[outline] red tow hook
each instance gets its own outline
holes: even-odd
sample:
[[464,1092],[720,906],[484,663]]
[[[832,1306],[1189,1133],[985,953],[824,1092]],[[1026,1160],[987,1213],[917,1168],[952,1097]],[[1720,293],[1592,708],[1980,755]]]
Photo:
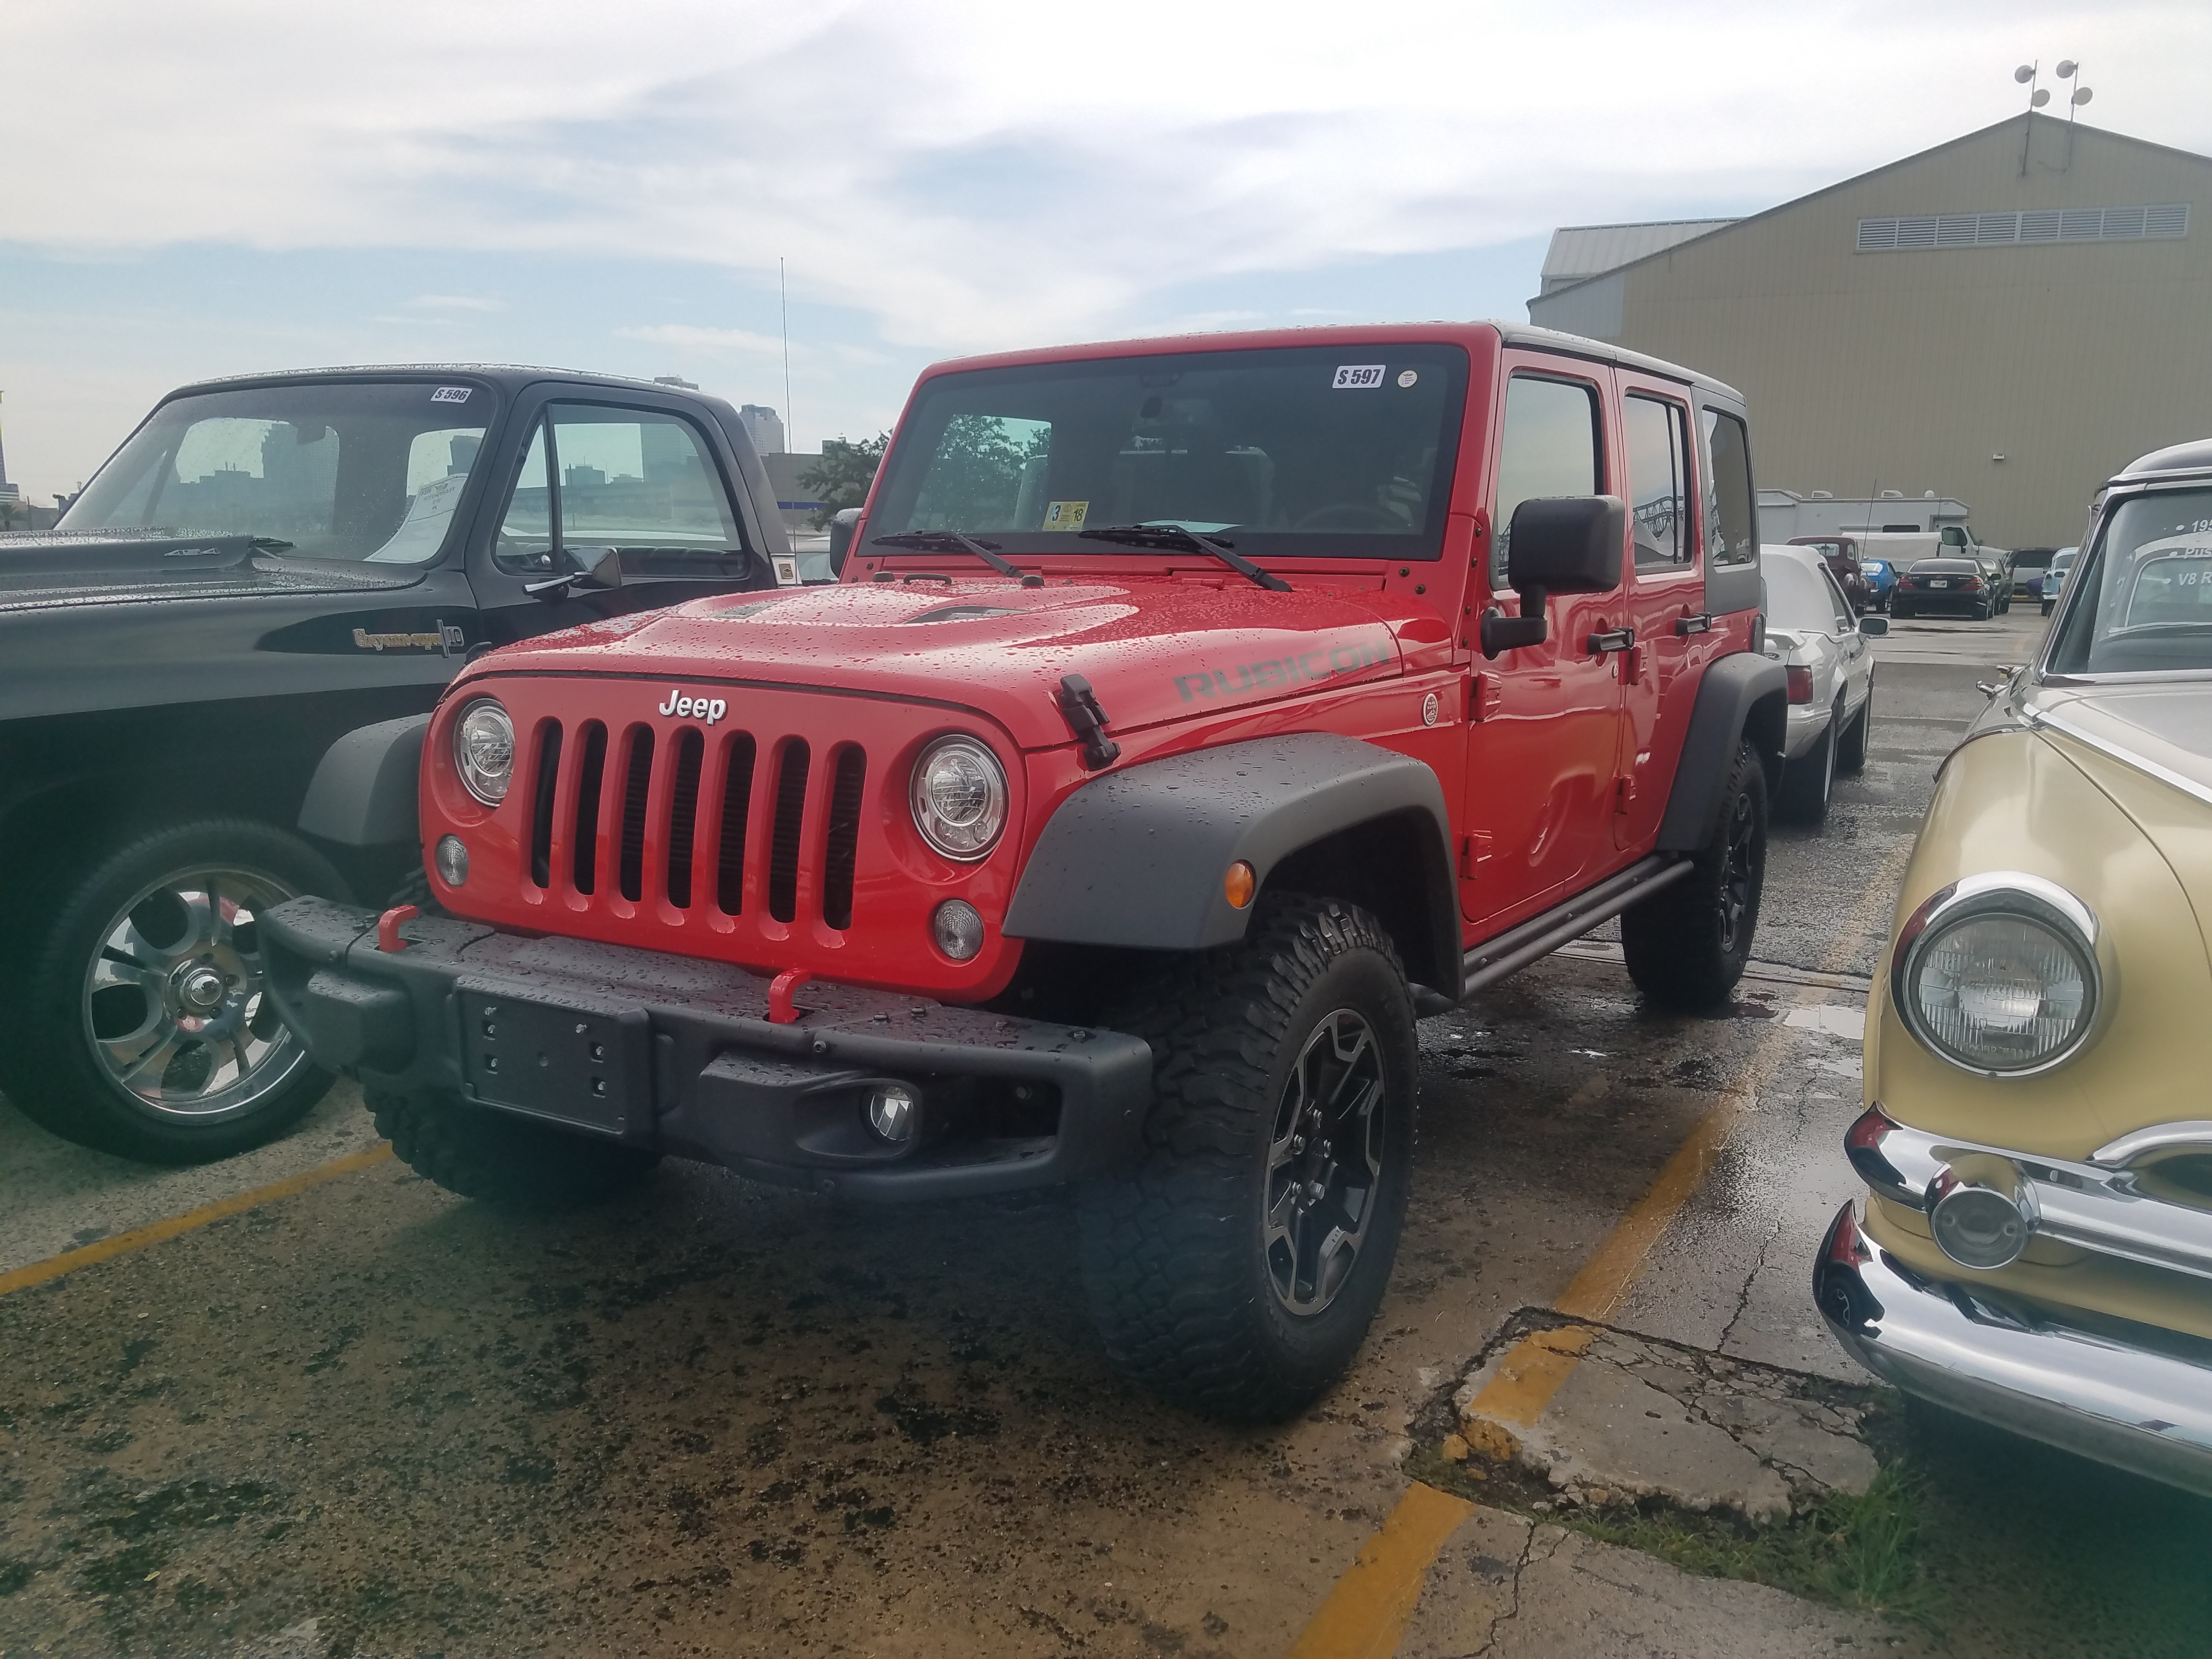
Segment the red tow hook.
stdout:
[[793,1000],[798,990],[813,978],[811,973],[794,969],[777,974],[769,986],[768,1018],[773,1024],[794,1024],[802,1012]]
[[404,950],[406,945],[398,931],[401,924],[419,915],[419,908],[410,903],[394,907],[382,913],[377,922],[377,948],[380,952],[395,953]]

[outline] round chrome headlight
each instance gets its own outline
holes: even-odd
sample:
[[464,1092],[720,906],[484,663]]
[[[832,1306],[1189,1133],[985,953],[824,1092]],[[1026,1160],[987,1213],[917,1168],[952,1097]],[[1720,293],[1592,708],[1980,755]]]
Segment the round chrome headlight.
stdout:
[[1005,825],[1008,807],[1008,790],[1005,772],[988,747],[973,738],[956,736],[937,739],[923,751],[914,769],[910,791],[912,813],[916,830],[933,848],[950,859],[968,862],[982,858],[994,844]]
[[1941,890],[1919,907],[1900,931],[1893,964],[1892,998],[1911,1032],[1932,1053],[1962,1068],[1987,1076],[2023,1075],[2046,1070],[2069,1059],[2087,1038],[2104,994],[2094,916],[2072,893],[2043,878],[2018,872],[1992,872],[1967,878]]
[[500,703],[490,698],[479,698],[465,708],[453,729],[454,761],[461,781],[472,796],[487,806],[496,807],[503,800],[511,781],[514,758],[514,730],[509,715]]

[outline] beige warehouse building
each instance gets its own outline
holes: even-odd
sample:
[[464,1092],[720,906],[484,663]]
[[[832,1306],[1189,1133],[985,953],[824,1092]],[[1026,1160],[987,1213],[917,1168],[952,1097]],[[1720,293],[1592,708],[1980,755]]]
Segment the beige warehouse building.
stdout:
[[1754,462],[1760,487],[1862,497],[1887,490],[1961,497],[1981,539],[2010,548],[2075,541],[2093,490],[2121,464],[2149,448],[2212,434],[2212,159],[2038,115],[2014,118],[1760,214],[1735,221],[1564,228],[1555,234],[1541,295],[1528,303],[1534,323],[1607,340],[1716,374],[1747,394],[1754,420]]

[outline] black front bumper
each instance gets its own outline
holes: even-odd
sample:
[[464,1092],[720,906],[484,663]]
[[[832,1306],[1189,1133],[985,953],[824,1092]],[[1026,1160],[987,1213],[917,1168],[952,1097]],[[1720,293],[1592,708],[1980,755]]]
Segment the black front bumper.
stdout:
[[[725,963],[566,939],[523,937],[452,919],[420,918],[401,924],[402,950],[379,950],[374,912],[307,897],[281,905],[261,919],[263,947],[277,1006],[319,1063],[391,1092],[439,1096],[612,1139],[715,1163],[754,1177],[877,1201],[942,1198],[1036,1188],[1127,1165],[1137,1158],[1152,1089],[1150,1047],[1134,1036],[1054,1024],[817,981],[798,990],[796,1020],[770,1020],[768,979]],[[864,1103],[873,1087],[904,1084],[921,1101],[921,1129],[906,1146],[887,1146],[867,1128]]]

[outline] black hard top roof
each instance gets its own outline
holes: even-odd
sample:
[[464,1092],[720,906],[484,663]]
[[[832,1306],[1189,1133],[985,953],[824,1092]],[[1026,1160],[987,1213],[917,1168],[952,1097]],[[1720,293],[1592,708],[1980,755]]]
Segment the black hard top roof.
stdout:
[[528,386],[554,380],[611,390],[676,392],[717,403],[725,401],[692,389],[641,378],[617,376],[571,368],[507,364],[417,362],[414,363],[321,367],[226,376],[188,384],[167,394],[171,398],[216,391],[299,381],[398,379],[430,380],[443,376],[464,376],[489,383],[504,394],[511,394]]
[[2193,475],[2212,473],[2212,437],[2172,446],[2144,454],[2127,465],[2112,482],[2115,483],[2172,475]]

